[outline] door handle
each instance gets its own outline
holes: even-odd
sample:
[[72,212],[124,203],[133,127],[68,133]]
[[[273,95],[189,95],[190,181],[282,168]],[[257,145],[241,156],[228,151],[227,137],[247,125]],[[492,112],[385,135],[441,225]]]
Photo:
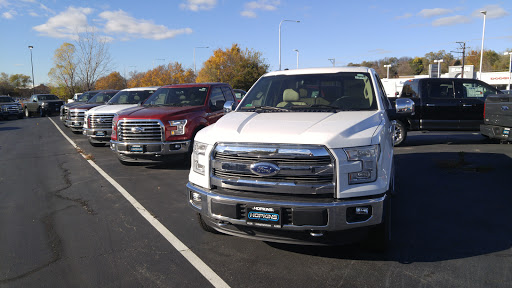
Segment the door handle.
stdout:
[[434,107],[437,105],[433,104],[426,104],[427,107]]
[[463,104],[463,107],[471,107],[474,105],[468,104]]

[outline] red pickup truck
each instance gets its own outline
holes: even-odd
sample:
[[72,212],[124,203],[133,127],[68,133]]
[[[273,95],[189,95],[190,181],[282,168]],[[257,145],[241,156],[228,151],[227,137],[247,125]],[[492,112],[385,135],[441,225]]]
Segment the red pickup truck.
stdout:
[[224,104],[232,105],[235,100],[233,89],[229,84],[221,83],[190,83],[164,86],[155,91],[142,105],[120,111],[113,120],[111,139],[111,148],[117,155],[121,164],[161,162],[178,155],[183,155],[189,162],[195,134],[201,129],[216,122],[224,113]]

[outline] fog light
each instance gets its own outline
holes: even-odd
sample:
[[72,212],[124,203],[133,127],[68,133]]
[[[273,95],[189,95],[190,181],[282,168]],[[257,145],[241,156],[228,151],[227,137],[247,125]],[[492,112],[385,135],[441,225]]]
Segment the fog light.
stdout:
[[356,207],[355,211],[357,213],[355,214],[361,215],[365,215],[369,214],[369,209],[366,207]]
[[193,192],[192,195],[192,200],[196,202],[201,202],[201,195],[199,193]]
[[202,198],[201,194],[200,194],[196,192],[192,192],[191,190],[190,195],[190,201],[193,206],[199,209],[203,208],[202,207],[201,202],[202,204]]
[[170,146],[170,150],[180,150],[181,148],[181,144],[171,144]]

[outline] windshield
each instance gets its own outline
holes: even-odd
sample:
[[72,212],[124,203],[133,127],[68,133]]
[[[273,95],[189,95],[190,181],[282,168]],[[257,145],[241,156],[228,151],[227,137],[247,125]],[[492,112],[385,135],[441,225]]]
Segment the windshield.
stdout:
[[116,91],[110,91],[108,92],[100,92],[95,95],[86,103],[94,103],[99,104],[108,102],[112,97],[114,95],[118,92]]
[[0,97],[0,103],[5,103],[14,102],[14,100],[10,97]]
[[152,90],[130,91],[121,91],[116,94],[108,103],[109,104],[138,104],[139,102],[143,102],[157,89],[152,89]]
[[78,97],[77,102],[85,102],[89,101],[92,97],[98,93],[99,92],[93,91],[95,92],[89,91],[84,93]]
[[156,105],[161,106],[201,106],[205,104],[206,97],[208,92],[208,87],[174,87],[172,88],[161,88],[156,91],[152,94],[150,98],[144,102],[144,106],[152,106]]
[[250,91],[243,99],[239,107],[238,111],[257,111],[263,109],[268,112],[295,111],[307,112],[340,111],[377,110],[377,103],[371,79],[369,73],[341,72],[341,73],[293,75],[283,75],[263,77],[254,84]]
[[38,100],[59,100],[59,98],[57,96],[50,94],[46,95],[41,95],[37,96],[38,98]]

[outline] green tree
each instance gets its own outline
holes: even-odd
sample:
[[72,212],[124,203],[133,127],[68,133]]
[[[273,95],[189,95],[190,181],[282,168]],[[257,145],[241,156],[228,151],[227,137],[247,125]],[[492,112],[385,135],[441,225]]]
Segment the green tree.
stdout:
[[77,60],[75,54],[75,46],[72,44],[64,42],[55,52],[53,57],[54,63],[54,67],[50,69],[48,75],[53,84],[51,86],[60,88],[54,93],[62,98],[70,98],[76,93],[77,79]]
[[219,49],[215,50],[213,55],[206,61],[203,67],[199,72],[195,82],[221,82],[228,83],[234,88],[248,90],[260,76],[268,72],[269,65],[265,63],[261,53],[248,49],[242,50],[238,44],[233,44],[231,48],[226,48],[225,50]]
[[424,70],[424,65],[423,58],[417,57],[410,62],[410,65],[414,75],[420,75],[425,69]]

